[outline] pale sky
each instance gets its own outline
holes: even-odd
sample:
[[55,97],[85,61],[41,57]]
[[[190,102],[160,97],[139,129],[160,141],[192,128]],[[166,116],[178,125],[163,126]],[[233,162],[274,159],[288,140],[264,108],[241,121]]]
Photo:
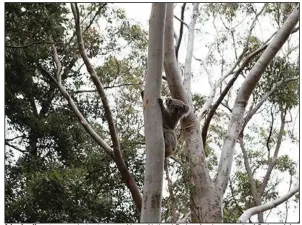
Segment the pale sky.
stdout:
[[[129,18],[141,23],[146,30],[148,30],[148,21],[150,16],[151,8],[152,3],[115,3],[117,6],[125,9],[126,13]],[[192,87],[192,92],[201,93],[199,94],[208,95],[210,90],[207,79],[207,75],[204,73],[198,76],[198,78],[193,78]],[[261,40],[265,40],[270,37],[273,32],[276,30],[272,28],[269,20],[266,18],[262,18],[260,28],[259,26],[255,28],[255,33]],[[293,158],[299,159],[299,150],[296,144],[292,144],[289,140],[282,143],[279,156],[285,154],[289,149],[293,149],[291,151]],[[206,51],[208,50],[200,45],[202,41],[198,35],[195,35],[195,40],[194,55],[199,58],[203,58]],[[288,216],[288,221],[291,222],[299,221],[299,210],[292,207],[298,204],[291,204]],[[284,175],[284,179],[278,187],[279,192],[281,196],[288,192],[288,184],[284,185],[289,179],[288,174],[283,174],[278,175],[282,177]],[[184,62],[185,55],[185,51],[187,40],[187,30],[184,26],[184,33],[182,41],[182,45],[179,53],[180,57],[180,61]],[[216,32],[212,25],[208,25],[205,27],[197,27],[202,30],[206,30],[210,36],[207,38],[214,39],[213,36]],[[273,221],[278,222],[280,218],[277,214],[277,210],[272,210],[268,217],[268,221]],[[192,70],[195,74],[196,69],[200,71],[200,66],[197,61],[193,59]],[[185,21],[189,24],[192,11],[188,9],[185,13]],[[214,74],[218,74],[220,72],[220,68],[210,68]],[[175,20],[174,24],[177,26],[175,30],[179,31],[179,22]],[[279,209],[283,211],[285,206],[284,202],[283,204],[279,206]],[[257,221],[257,217],[253,216],[251,221]],[[179,10],[177,10],[175,14],[179,16]],[[297,124],[296,126],[297,133],[299,128]],[[297,42],[299,37],[296,37]],[[258,6],[261,8],[262,4]],[[266,212],[264,217],[266,219]],[[235,168],[234,164],[232,169]]]
[[[148,21],[150,16],[151,8],[151,3],[116,3],[114,4],[126,10],[127,16],[139,22],[148,30]],[[192,88],[193,92],[198,92],[202,94],[207,95],[209,91],[209,87],[207,81],[206,75],[205,73],[201,75],[204,76],[202,79],[196,79],[192,84]],[[182,41],[182,48],[180,51],[180,55],[183,60],[185,56],[185,48],[187,40],[187,35],[186,28],[184,28],[184,35]],[[264,36],[270,36],[271,32],[271,27],[269,23],[265,21],[261,25]],[[298,221],[299,219],[298,210],[291,208],[289,211],[289,220]],[[269,215],[269,219],[277,222],[280,217],[273,212]],[[280,195],[282,195],[288,191],[288,185],[283,187],[279,187],[280,191]],[[188,11],[185,15],[185,21],[188,22],[192,11]],[[196,47],[196,52],[204,52],[202,47]],[[1,4],[0,9],[2,11],[2,15],[4,15],[4,4]],[[213,31],[213,28],[209,27],[205,27],[206,30]],[[4,218],[3,214],[4,210],[1,210],[0,218]],[[195,46],[201,46],[196,44],[201,40],[196,39]],[[2,176],[4,176],[4,167],[2,167]],[[0,195],[4,203],[4,195]],[[202,53],[201,55],[195,54],[202,58]],[[5,35],[0,35],[2,39]],[[199,64],[195,62],[195,67]],[[3,109],[3,117],[4,119],[4,107]],[[4,120],[2,120],[3,126],[4,128]],[[178,25],[178,22],[175,22],[175,25]],[[297,153],[297,159],[300,157]],[[3,58],[0,62],[4,62]],[[193,67],[193,71],[197,69]],[[213,72],[217,69],[213,68]],[[297,130],[298,128],[298,124],[296,124]],[[4,20],[3,22],[3,28],[4,26]],[[268,37],[262,37],[265,39]],[[2,157],[4,161],[4,156],[2,156]],[[4,193],[4,190],[1,191]],[[4,97],[3,102],[4,104]],[[4,44],[4,38],[3,41]],[[4,63],[3,66],[4,69]],[[298,148],[297,151],[298,154]],[[255,221],[255,219],[252,220]]]

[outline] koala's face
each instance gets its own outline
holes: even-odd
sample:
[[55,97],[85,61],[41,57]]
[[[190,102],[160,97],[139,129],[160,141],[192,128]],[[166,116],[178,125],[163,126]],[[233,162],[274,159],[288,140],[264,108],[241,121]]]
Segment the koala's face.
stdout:
[[174,106],[172,98],[166,98],[165,104],[166,102],[167,110],[171,113],[173,113],[175,110],[175,104]]
[[189,106],[185,104],[181,101],[176,99],[168,98],[166,100],[166,104],[168,111],[172,114],[177,115],[177,118],[182,118],[189,110]]
[[169,105],[170,107],[172,103],[172,99],[170,98],[166,98],[165,102],[167,107],[169,108]]

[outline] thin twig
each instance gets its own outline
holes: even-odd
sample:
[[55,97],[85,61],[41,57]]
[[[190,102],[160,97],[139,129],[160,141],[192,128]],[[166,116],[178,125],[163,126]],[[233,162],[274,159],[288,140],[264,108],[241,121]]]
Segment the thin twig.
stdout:
[[175,15],[174,14],[174,18],[175,18],[183,24],[188,28],[189,28],[189,25],[185,22],[179,18]]
[[57,43],[52,41],[38,41],[40,42],[35,42],[23,45],[18,46],[6,45],[4,46],[7,48],[25,48],[29,47],[33,45],[46,44],[54,44],[58,45],[59,44],[64,44],[60,42]]

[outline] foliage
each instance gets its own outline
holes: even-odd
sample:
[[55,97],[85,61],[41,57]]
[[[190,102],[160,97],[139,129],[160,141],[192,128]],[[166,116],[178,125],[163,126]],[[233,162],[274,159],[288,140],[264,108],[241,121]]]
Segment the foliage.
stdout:
[[[77,92],[86,84],[87,76],[79,66],[80,61],[74,36],[69,33],[75,29],[68,6],[64,4],[42,3],[25,4],[21,3],[6,3],[6,22],[6,78],[5,82],[7,127],[13,137],[19,132],[24,134],[21,139],[8,138],[6,149],[6,221],[34,223],[39,222],[111,222],[138,221],[138,214],[115,166],[112,166],[111,159],[94,142],[75,119],[74,114],[60,94],[54,84],[48,81],[44,71],[53,74],[55,69],[50,62],[51,56],[49,43],[57,43],[59,57],[65,69],[62,76],[63,83],[72,95],[82,113],[100,134],[106,135],[102,105],[99,101],[99,97],[93,92]],[[146,55],[140,55],[140,61],[136,57],[139,52],[145,51],[146,43],[146,33],[130,21],[123,22],[126,18],[121,11],[102,4],[81,4],[81,12],[83,19],[83,34],[89,57],[93,57],[111,52],[111,55],[101,68],[99,74],[105,86],[120,85],[120,94],[113,99],[120,136],[121,144],[127,164],[139,186],[142,186],[143,176],[142,155],[137,153],[142,144],[142,136],[135,125],[141,126],[141,117],[132,117],[133,113],[141,113],[130,104],[139,100],[138,83],[143,70],[141,65]],[[96,18],[108,20],[107,26],[111,27],[112,32],[123,30],[117,37],[111,33],[100,35],[95,26]],[[113,66],[112,60],[122,47],[115,44],[117,49],[112,49],[113,43],[119,43],[118,38],[124,40],[129,47],[128,53]],[[110,24],[110,20],[121,22],[116,24]],[[101,123],[94,122],[97,118],[102,118]],[[129,85],[123,86],[123,81]],[[118,74],[114,73],[120,68]]]
[[[78,122],[72,110],[48,75],[53,75],[56,69],[52,61],[51,45],[55,44],[63,67],[62,76],[63,85],[75,101],[80,111],[99,135],[110,145],[112,145],[102,102],[91,81],[79,53],[75,33],[74,21],[69,4],[59,3],[5,3],[5,111],[6,115],[5,164],[5,222],[10,223],[73,223],[138,222],[139,216],[129,192],[111,158],[99,147]],[[79,4],[85,49],[105,89],[117,130],[123,157],[127,166],[138,186],[142,191],[144,178],[145,137],[144,139],[142,104],[140,93],[147,66],[147,33],[140,24],[128,19],[125,11],[107,3],[84,3]],[[277,143],[278,125],[281,111],[287,115],[293,110],[297,110],[299,102],[299,81],[285,83],[269,96],[265,104],[255,116],[261,120],[251,120],[244,133],[244,139],[251,168],[258,188],[262,181],[263,173],[267,168],[271,156],[267,149],[267,142],[273,150]],[[206,3],[200,9],[203,16],[201,23],[213,25],[215,21],[220,19],[220,26],[215,27],[218,36],[211,51],[205,61],[207,66],[216,67],[223,74],[234,65],[235,56],[244,47],[246,32],[242,18],[252,21],[259,8],[257,4],[249,3]],[[255,64],[260,55],[259,53],[244,70],[224,100],[225,107],[220,106],[214,115],[209,130],[205,150],[206,158],[211,177],[215,178],[220,152],[230,118],[230,110],[241,82]],[[236,148],[235,161],[228,191],[223,200],[224,222],[235,222],[244,210],[255,205],[251,192],[251,185],[244,166],[243,157],[240,150]],[[187,214],[190,202],[190,193],[188,153],[184,146],[183,130],[177,128],[178,149],[168,161],[169,174],[172,181],[171,188],[179,217]],[[267,92],[278,82],[299,76],[298,60],[290,58],[290,49],[288,53],[278,55],[266,69],[254,92],[251,107],[256,105]],[[273,175],[269,181],[266,193],[261,200],[265,203],[277,198],[280,194],[275,190],[281,182],[275,174],[284,173],[297,176],[296,163],[290,156],[290,151],[278,157]],[[296,7],[296,3],[266,3],[264,15],[280,27],[290,12]],[[164,222],[171,222],[172,197],[167,186],[162,204],[162,217]],[[253,30],[248,40],[246,55],[258,49],[264,42]],[[192,91],[194,109],[197,114],[208,98],[199,93]],[[281,140],[290,139],[297,143],[298,139],[286,126]],[[211,46],[203,37],[208,32],[198,28],[202,46]],[[216,90],[215,102],[231,76],[229,76]],[[163,79],[162,96],[169,96],[167,84]],[[203,72],[193,71],[194,79]],[[272,118],[278,121],[272,125]],[[271,135],[268,128],[272,126]]]

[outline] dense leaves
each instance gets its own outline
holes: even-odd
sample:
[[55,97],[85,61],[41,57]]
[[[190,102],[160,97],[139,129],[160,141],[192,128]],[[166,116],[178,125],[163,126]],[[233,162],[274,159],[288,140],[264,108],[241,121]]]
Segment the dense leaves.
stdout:
[[[53,62],[51,46],[55,45],[63,68],[62,75],[62,83],[75,102],[79,110],[98,134],[111,146],[112,144],[102,102],[80,56],[76,39],[74,20],[69,3],[5,3],[5,105],[6,123],[5,152],[5,223],[73,223],[138,222],[139,214],[113,160],[100,148],[79,123],[74,113],[50,77],[55,75],[56,66]],[[142,101],[140,95],[143,77],[146,73],[147,65],[147,32],[140,24],[128,18],[124,10],[119,8],[114,4],[102,3],[79,4],[85,51],[90,59],[105,90],[115,122],[123,158],[141,192],[143,187],[144,173],[145,142],[143,124]],[[264,171],[266,171],[278,142],[278,134],[281,133],[281,141],[292,140],[293,145],[299,143],[293,128],[286,127],[280,131],[280,118],[284,116],[286,124],[290,124],[291,112],[297,111],[299,100],[299,81],[287,81],[299,76],[297,47],[295,42],[285,53],[279,54],[267,68],[253,93],[253,101],[248,104],[251,110],[275,84],[282,81],[286,82],[272,93],[248,125],[244,134],[244,140],[251,169],[258,189],[261,184]],[[250,3],[209,3],[201,5],[200,11],[202,16],[198,20],[196,36],[201,38],[196,46],[213,47],[205,59],[204,52],[197,48],[194,54],[200,54],[208,67],[212,67],[213,80],[226,73],[234,64],[244,46],[248,26],[262,6]],[[164,222],[171,222],[171,215],[174,206],[180,219],[187,214],[190,202],[189,161],[188,153],[184,147],[183,131],[177,127],[178,147],[172,158],[167,161],[171,183],[170,189],[165,185],[162,216]],[[244,69],[236,82],[215,113],[209,128],[205,150],[207,165],[213,180],[216,174],[218,162],[236,94],[240,85],[260,56],[258,53]],[[224,198],[224,222],[236,222],[244,210],[255,205],[251,190],[251,184],[244,165],[242,152],[236,148],[235,161],[227,193]],[[270,179],[261,202],[269,202],[279,197],[278,186],[282,182],[279,178],[280,173],[294,178],[297,174],[296,163],[288,151],[278,156],[273,175]],[[297,3],[267,3],[262,14],[272,22],[272,33],[278,29]],[[254,30],[248,38],[246,55],[261,47],[265,40]],[[207,96],[192,90],[194,110],[196,115],[207,100]],[[233,73],[217,86],[214,103],[232,77]],[[205,71],[199,68],[191,72],[193,78],[204,77]],[[209,32],[206,27],[210,24],[217,32],[213,38],[204,38]],[[169,96],[167,83],[163,78],[162,96]],[[261,26],[263,17],[259,17],[255,26]],[[180,47],[179,60],[182,66],[182,51]],[[186,14],[191,8],[187,5]]]
[[[77,103],[80,110],[91,122],[96,131],[104,135],[108,132],[103,120],[98,123],[93,122],[99,118],[104,119],[102,106],[97,95],[92,92],[82,92],[87,75],[80,70],[82,62],[80,61],[74,36],[69,34],[74,32],[73,22],[68,5],[63,4],[43,3],[27,4],[17,3],[7,3],[6,8],[6,53],[5,82],[7,127],[9,131],[6,141],[6,222],[26,222],[30,223],[43,222],[114,222],[137,221],[138,216],[135,208],[116,168],[109,157],[94,142],[76,120],[75,116],[52,82],[45,73],[54,74],[55,68],[51,62],[50,44],[56,43],[61,61],[64,67],[62,77],[63,83],[70,92]],[[130,116],[138,112],[130,103],[134,101],[139,101],[139,82],[142,71],[141,66],[131,66],[137,62],[134,56],[138,54],[130,49],[125,59],[118,61],[112,61],[114,52],[108,62],[118,62],[114,65],[102,66],[99,74],[104,85],[108,87],[127,82],[128,86],[118,85],[122,91],[114,106],[120,134],[122,150],[127,163],[139,185],[143,179],[142,155],[137,153],[143,143],[142,136],[137,129],[143,121]],[[137,25],[130,23],[119,25],[107,25],[117,30],[124,29],[124,33],[114,38],[108,38],[111,34],[101,35],[92,24],[96,22],[96,18],[101,18],[106,14],[108,20],[120,20],[125,18],[122,13],[108,7],[104,4],[82,4],[81,11],[84,20],[82,25],[85,31],[83,37],[90,58],[109,51],[113,43],[118,43],[117,38],[122,38],[131,46],[138,46],[137,51],[145,51],[146,35]],[[22,133],[21,138],[16,138],[18,133]],[[117,49],[121,49],[121,45],[116,45]],[[121,125],[128,123],[128,127]],[[132,32],[134,36],[128,36]]]

